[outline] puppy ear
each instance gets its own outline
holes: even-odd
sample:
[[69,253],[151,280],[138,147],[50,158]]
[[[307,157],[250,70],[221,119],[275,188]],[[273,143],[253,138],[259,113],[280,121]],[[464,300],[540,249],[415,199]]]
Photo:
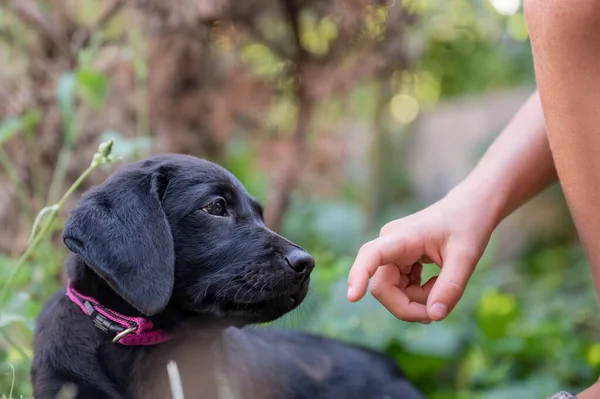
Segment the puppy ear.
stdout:
[[65,225],[62,238],[69,250],[81,256],[92,269],[101,277],[120,295],[133,306],[145,315],[153,315],[163,310],[171,298],[174,282],[174,245],[171,230],[161,204],[162,196],[166,189],[167,181],[157,168],[140,166],[148,164],[132,164],[123,168],[101,185],[90,190],[72,212]]

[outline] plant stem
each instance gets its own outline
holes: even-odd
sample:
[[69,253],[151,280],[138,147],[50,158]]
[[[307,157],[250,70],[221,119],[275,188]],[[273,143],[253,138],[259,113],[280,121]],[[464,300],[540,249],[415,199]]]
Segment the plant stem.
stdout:
[[35,141],[34,133],[32,129],[27,129],[24,135],[29,154],[30,154],[30,165],[32,186],[36,200],[40,202],[37,205],[43,204],[45,196],[43,183],[44,179],[40,162],[39,149]]
[[55,202],[58,197],[60,191],[62,187],[72,152],[70,147],[66,147],[60,150],[58,161],[55,168],[55,172],[53,176],[49,191],[48,198],[48,202],[52,203]]
[[[78,178],[56,204],[50,207],[51,210],[43,225],[38,233],[33,232],[34,236],[31,242],[11,272],[0,292],[0,306],[4,304],[7,298],[8,290],[12,285],[15,278],[18,272],[39,245],[46,234],[50,231],[59,212],[71,196],[94,169],[96,169],[99,165],[111,163],[113,159],[110,154],[115,140],[111,139],[107,142],[103,143],[98,147],[98,151],[94,154],[93,159],[90,165]],[[29,357],[9,335],[4,329],[0,328],[0,333],[10,345],[17,349],[23,357],[29,361]],[[4,311],[0,309],[0,317]]]
[[56,205],[52,211],[50,211],[46,220],[39,232],[35,236],[31,243],[27,248],[25,252],[19,259],[15,267],[12,271],[5,283],[0,295],[0,304],[3,304],[6,299],[7,291],[11,285],[18,271],[31,255],[39,244],[42,239],[50,229],[58,213],[69,198],[87,177],[99,164],[92,164],[87,168],[71,186]]
[[4,328],[0,328],[0,335],[2,335],[8,344],[15,348],[19,353],[25,360],[30,361],[30,358],[27,354],[21,347],[18,343],[15,342],[5,330]]
[[71,157],[73,152],[74,140],[75,133],[80,125],[81,115],[68,122],[65,128],[66,130],[65,135],[64,133],[65,140],[61,149],[59,155],[52,178],[49,189],[47,203],[53,203],[57,201],[61,189],[63,185]]
[[33,212],[30,205],[28,197],[26,193],[23,189],[21,180],[16,170],[10,162],[7,155],[4,150],[0,146],[0,166],[5,170],[9,177],[11,181],[23,212],[25,213],[29,221],[33,221]]
[[16,378],[14,366],[11,363],[10,366],[12,370],[12,377],[11,386],[9,394],[9,399],[12,399],[12,394],[13,396],[15,382]]

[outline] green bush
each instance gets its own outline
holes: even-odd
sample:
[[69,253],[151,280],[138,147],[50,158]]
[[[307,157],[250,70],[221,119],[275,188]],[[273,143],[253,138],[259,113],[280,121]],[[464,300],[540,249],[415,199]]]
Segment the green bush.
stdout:
[[[405,131],[388,121],[385,111],[376,121],[378,88],[371,81],[353,89],[348,98],[352,123],[371,123],[374,130],[386,132],[381,158],[386,158],[377,171],[381,189],[373,193],[354,182],[346,182],[339,196],[308,198],[296,193],[285,217],[283,234],[311,252],[317,261],[309,296],[299,309],[272,324],[285,328],[300,329],[385,351],[401,365],[409,377],[432,399],[473,399],[542,398],[561,389],[580,390],[600,375],[600,318],[596,317],[597,301],[588,266],[577,243],[544,241],[532,243],[521,259],[498,263],[493,239],[460,304],[446,321],[425,326],[397,321],[370,295],[355,305],[346,301],[346,277],[359,245],[376,235],[378,227],[390,219],[401,217],[424,206],[416,201],[389,138]],[[533,82],[532,62],[521,12],[505,18],[491,12],[487,3],[459,0],[408,1],[419,11],[422,20],[407,38],[407,43],[422,50],[414,74],[396,72],[389,83],[394,94],[409,92],[424,110],[435,106],[439,99]],[[16,135],[23,134],[29,144],[35,144],[37,127],[44,116],[37,108],[0,121],[0,168],[12,185],[20,205],[23,224],[31,228],[40,206],[57,203],[66,182],[66,169],[75,152],[74,143],[83,121],[80,109],[100,111],[106,104],[110,81],[92,67],[98,49],[94,45],[79,54],[77,67],[64,73],[58,81],[54,99],[60,111],[62,148],[48,190],[40,185],[34,152],[27,161],[32,172],[32,199],[6,154],[5,144]],[[35,319],[45,302],[61,285],[60,277],[67,250],[57,240],[43,239],[15,275],[16,258],[0,255],[0,288],[8,287],[6,298],[0,298],[0,395],[30,397],[29,370]],[[258,169],[246,135],[229,139],[224,163],[260,201],[265,202],[270,179]],[[114,156],[132,160],[146,155],[152,146],[145,117],[139,117],[137,137],[127,139],[113,129],[98,133],[99,142],[115,137]],[[258,44],[250,44],[240,56],[255,67],[257,75],[277,74],[284,65]],[[289,132],[296,104],[284,95],[270,108],[270,122]],[[313,52],[321,51],[335,24],[330,19],[319,22],[308,20],[318,32],[302,38]],[[342,98],[319,105],[326,121],[339,119],[343,116]],[[144,58],[134,55],[138,84],[143,85],[147,72]],[[57,236],[64,222],[65,212],[60,212],[46,235]],[[363,197],[376,196],[375,206],[367,212]],[[0,10],[0,22],[12,27],[4,9]],[[437,274],[436,266],[425,266],[427,275]],[[49,220],[47,215],[41,219],[40,228]],[[144,42],[132,33],[130,40]]]

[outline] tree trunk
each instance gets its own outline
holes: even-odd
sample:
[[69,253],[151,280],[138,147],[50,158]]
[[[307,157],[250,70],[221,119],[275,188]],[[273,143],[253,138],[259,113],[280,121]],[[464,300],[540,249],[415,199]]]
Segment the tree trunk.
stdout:
[[363,199],[363,204],[367,217],[366,229],[365,233],[369,234],[377,229],[376,222],[378,212],[381,206],[381,180],[385,165],[385,140],[386,130],[384,120],[391,95],[389,84],[385,79],[380,79],[378,85],[377,102],[373,118],[373,136],[371,142],[370,161],[369,172],[370,176],[367,185],[366,195]]
[[305,165],[308,157],[308,147],[306,138],[313,108],[312,102],[306,99],[300,95],[300,104],[297,121],[291,141],[292,149],[290,154],[279,173],[275,174],[267,203],[265,218],[267,226],[275,231],[281,231],[283,218],[289,206],[292,194],[299,182],[303,166]]

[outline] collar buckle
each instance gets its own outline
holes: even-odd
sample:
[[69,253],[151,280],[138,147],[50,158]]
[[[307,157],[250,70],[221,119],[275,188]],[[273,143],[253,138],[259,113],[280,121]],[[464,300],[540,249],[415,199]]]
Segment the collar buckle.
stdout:
[[131,323],[130,327],[126,328],[119,324],[109,319],[105,316],[96,310],[96,308],[89,301],[85,301],[84,306],[86,310],[89,317],[91,317],[95,327],[104,332],[105,333],[117,333],[117,335],[113,338],[112,342],[117,342],[122,338],[130,334],[135,332],[138,328],[138,326]]
[[124,316],[101,305],[95,299],[81,294],[71,287],[70,279],[67,283],[66,296],[76,305],[92,320],[94,326],[103,332],[116,335],[110,340],[114,343],[118,343],[127,346],[154,345],[167,341],[171,338],[169,333],[161,329],[154,329],[151,321],[141,317],[136,317]]
[[137,329],[137,327],[135,326],[129,328],[124,330],[115,336],[112,340],[113,344],[117,342],[126,336],[130,334],[135,332]]

